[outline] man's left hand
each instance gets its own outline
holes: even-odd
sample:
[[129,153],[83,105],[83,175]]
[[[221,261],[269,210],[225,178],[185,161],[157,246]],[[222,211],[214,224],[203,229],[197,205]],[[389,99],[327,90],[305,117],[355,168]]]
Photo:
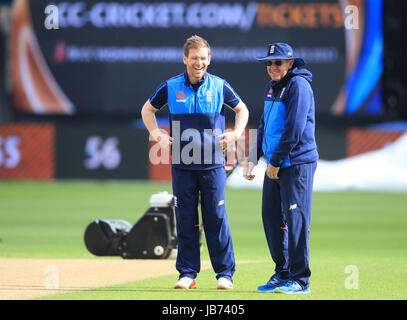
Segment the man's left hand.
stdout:
[[274,167],[273,165],[269,164],[267,167],[266,173],[268,177],[268,178],[273,179],[279,179],[278,175],[280,167]]
[[237,139],[237,135],[235,131],[228,131],[230,132],[226,132],[216,137],[221,140],[219,142],[222,147],[223,152],[224,151],[226,150],[233,145],[233,144]]

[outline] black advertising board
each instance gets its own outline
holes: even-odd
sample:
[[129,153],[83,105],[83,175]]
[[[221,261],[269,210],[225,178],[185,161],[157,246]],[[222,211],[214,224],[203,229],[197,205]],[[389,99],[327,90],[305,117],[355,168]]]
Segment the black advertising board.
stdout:
[[[57,102],[45,100],[44,104],[49,106],[34,108],[26,105],[34,102],[14,97],[15,104],[25,111],[37,113],[104,113],[123,114],[138,117],[143,104],[159,85],[163,81],[184,71],[182,59],[184,41],[191,35],[197,34],[207,39],[212,47],[212,61],[208,71],[227,80],[251,109],[251,122],[257,124],[262,112],[264,88],[269,79],[264,66],[253,58],[265,55],[268,42],[286,42],[293,46],[295,54],[303,57],[314,76],[313,81],[317,105],[317,112],[329,114],[339,94],[345,78],[346,53],[343,9],[340,1],[327,0],[269,1],[258,2],[239,0],[229,2],[217,1],[204,2],[186,1],[150,1],[142,2],[117,0],[108,2],[89,0],[77,1],[21,0],[28,3],[28,15],[38,47],[33,56],[43,55],[43,63],[38,63],[48,70],[42,77],[54,91],[45,97],[55,96],[55,100],[67,107],[56,109]],[[52,20],[45,12],[51,5],[58,9],[58,20]],[[159,115],[166,116],[165,109]]]
[[56,178],[107,179],[148,179],[148,135],[146,130],[136,129],[128,127],[110,126],[90,126],[58,125],[56,131]]

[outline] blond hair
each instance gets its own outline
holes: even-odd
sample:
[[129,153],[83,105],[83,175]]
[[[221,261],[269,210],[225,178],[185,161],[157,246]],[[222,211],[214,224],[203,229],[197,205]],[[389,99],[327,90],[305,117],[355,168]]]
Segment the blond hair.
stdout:
[[186,41],[184,45],[184,54],[187,58],[189,54],[189,50],[192,48],[208,48],[208,53],[210,57],[210,46],[208,42],[204,39],[201,37],[197,35],[194,35],[189,38]]

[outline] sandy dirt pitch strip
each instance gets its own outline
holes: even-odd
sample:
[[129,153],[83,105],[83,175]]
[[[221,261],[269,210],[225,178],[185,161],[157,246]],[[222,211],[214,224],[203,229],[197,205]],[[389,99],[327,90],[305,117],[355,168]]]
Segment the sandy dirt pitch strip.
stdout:
[[[21,300],[37,298],[43,296],[114,285],[151,278],[169,275],[178,275],[175,265],[175,260],[171,259],[165,260],[141,260],[75,259],[34,259],[0,258],[0,300]],[[211,268],[210,261],[202,261],[201,266],[202,270]]]

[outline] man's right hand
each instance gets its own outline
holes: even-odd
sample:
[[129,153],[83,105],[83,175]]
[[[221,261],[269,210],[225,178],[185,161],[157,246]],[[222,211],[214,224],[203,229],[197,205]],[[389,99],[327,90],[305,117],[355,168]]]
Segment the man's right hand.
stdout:
[[256,165],[252,162],[247,162],[247,160],[243,167],[243,177],[250,181],[254,179],[255,175],[252,175],[252,171],[255,166]]

